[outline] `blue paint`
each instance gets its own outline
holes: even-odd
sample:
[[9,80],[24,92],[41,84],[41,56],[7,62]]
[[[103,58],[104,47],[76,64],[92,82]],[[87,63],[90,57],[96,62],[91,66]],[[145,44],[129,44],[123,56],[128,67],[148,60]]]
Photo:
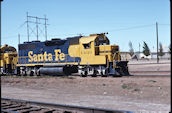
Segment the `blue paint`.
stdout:
[[[65,43],[64,44],[58,45],[57,44],[49,46],[46,45],[46,42],[33,42],[21,44],[19,44],[19,57],[27,57],[25,58],[19,58],[19,64],[25,64],[40,63],[67,63],[80,62],[81,60],[81,58],[79,57],[71,57],[68,52],[69,46],[69,40],[61,40]],[[47,61],[31,62],[27,61],[29,60],[28,53],[29,51],[33,51],[33,54],[43,54],[44,52],[51,53],[53,56],[53,61]],[[65,60],[61,61],[62,60],[56,61],[55,60],[55,54],[54,50],[56,49],[60,49],[62,54],[63,52],[66,56],[65,55]]]

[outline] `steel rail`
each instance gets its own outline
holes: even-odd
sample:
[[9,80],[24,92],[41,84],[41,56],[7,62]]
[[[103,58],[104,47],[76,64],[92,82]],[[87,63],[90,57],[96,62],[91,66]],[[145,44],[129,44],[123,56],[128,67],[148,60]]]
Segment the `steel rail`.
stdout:
[[146,65],[159,64],[157,65],[164,64],[170,64],[170,62],[162,62],[158,63],[152,62],[148,62],[144,63],[128,63],[128,65]]
[[[52,113],[56,111],[61,111],[58,113],[134,113],[130,111],[121,110],[109,109],[100,108],[90,107],[79,106],[63,104],[48,103],[42,102],[33,101],[23,100],[8,98],[1,98],[1,112],[4,113],[30,113],[29,111],[33,112],[34,110],[27,109],[29,108],[29,106],[33,109],[32,107],[35,106],[33,107],[37,106],[37,108],[45,109],[48,109],[52,112],[48,112],[48,113]],[[13,101],[13,105],[17,104],[18,103],[23,104],[21,105],[25,105],[25,109],[24,110],[22,109],[23,108],[17,109],[17,108],[13,110],[11,109],[8,110],[8,107],[4,107],[5,108],[7,109],[3,109],[3,104],[4,104],[3,101],[7,102],[7,106],[8,106],[9,102],[10,103],[9,107]],[[46,112],[41,112],[41,113],[45,113]],[[36,111],[40,113],[38,110]],[[23,110],[23,111],[24,112],[20,111],[21,110]],[[27,104],[27,108],[26,106]]]
[[134,72],[138,73],[137,72],[139,73],[140,72],[143,73],[141,72],[146,73],[150,73],[148,72],[157,73],[161,72],[159,73],[168,72],[172,72],[170,71],[128,71],[131,72],[136,73]]

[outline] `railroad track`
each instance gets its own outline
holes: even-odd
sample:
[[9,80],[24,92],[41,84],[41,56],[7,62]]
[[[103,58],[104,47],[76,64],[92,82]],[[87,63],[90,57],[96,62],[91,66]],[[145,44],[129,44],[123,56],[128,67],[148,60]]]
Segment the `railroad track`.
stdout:
[[171,73],[171,71],[129,71],[129,73]]
[[128,73],[130,73],[132,77],[171,77],[171,71],[131,71]]
[[1,98],[1,113],[133,113],[130,111],[126,111],[110,109],[104,109],[89,107],[78,106],[68,105],[61,104],[47,103],[31,101],[22,100],[6,98]]

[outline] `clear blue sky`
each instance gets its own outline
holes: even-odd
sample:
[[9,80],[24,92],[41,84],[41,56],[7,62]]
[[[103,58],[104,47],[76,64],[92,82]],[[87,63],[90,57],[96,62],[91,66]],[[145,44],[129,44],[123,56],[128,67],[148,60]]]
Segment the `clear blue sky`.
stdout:
[[[27,35],[26,24],[23,23],[26,21],[26,12],[29,12],[29,15],[41,17],[47,16],[49,25],[48,28],[48,40],[54,37],[63,38],[78,35],[78,34],[87,35],[93,33],[109,32],[108,36],[110,40],[111,44],[119,44],[121,52],[130,50],[128,44],[130,40],[133,44],[133,46],[135,51],[139,51],[139,42],[142,50],[143,40],[147,43],[150,49],[156,49],[156,31],[155,26],[156,20],[159,24],[159,40],[163,46],[169,46],[170,42],[170,0],[4,0],[2,3],[2,45],[7,44],[17,47],[18,43],[18,34],[21,33],[21,42],[27,41]],[[29,40],[36,40],[36,36],[32,35]],[[39,40],[45,40],[44,36],[40,34]],[[33,24],[32,26],[33,30],[34,28]]]

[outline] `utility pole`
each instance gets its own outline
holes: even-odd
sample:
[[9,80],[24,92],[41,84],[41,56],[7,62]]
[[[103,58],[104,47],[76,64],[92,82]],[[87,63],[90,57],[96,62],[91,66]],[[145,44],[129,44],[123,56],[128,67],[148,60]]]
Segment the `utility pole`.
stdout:
[[27,22],[26,20],[27,24],[27,31],[28,43],[29,41],[29,26],[28,15],[28,11],[27,13]]
[[156,31],[157,43],[157,63],[159,63],[159,59],[158,50],[158,23],[156,21]]
[[37,35],[37,42],[38,40],[38,17],[36,17],[36,23]]
[[139,44],[139,55],[140,53],[140,42]]
[[1,46],[1,2],[4,0],[0,0],[0,48]]
[[20,44],[20,34],[18,34],[18,40],[19,42],[18,43]]
[[[48,20],[45,15],[45,18],[41,18],[36,16],[32,16],[28,15],[28,12],[27,15],[27,22],[26,20],[27,24],[27,28],[28,40],[29,42],[29,35],[32,33],[34,33],[36,36],[38,42],[39,34],[40,33],[43,31],[41,29],[41,32],[39,32],[39,26],[40,24],[45,25],[45,38],[47,41],[47,24],[48,26],[47,21]],[[33,31],[31,27],[33,26],[29,27],[29,23],[35,24],[36,26],[36,32]],[[32,32],[30,34],[29,30],[30,28]],[[44,20],[46,22],[42,23],[44,22],[40,22]],[[35,21],[33,21],[34,18]]]
[[46,19],[47,21],[46,16],[45,14],[45,38],[47,42],[47,24]]

